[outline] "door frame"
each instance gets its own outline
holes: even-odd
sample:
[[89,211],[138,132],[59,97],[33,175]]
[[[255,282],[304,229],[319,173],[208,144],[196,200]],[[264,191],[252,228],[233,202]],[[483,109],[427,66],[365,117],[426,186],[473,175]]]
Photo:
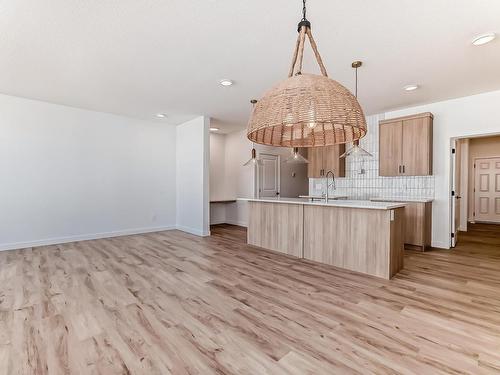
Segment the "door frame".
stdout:
[[[266,152],[264,153],[259,153],[259,159],[262,160],[262,157],[269,156],[277,157],[277,165],[278,163],[277,172],[277,182],[278,192],[281,193],[281,156],[278,154]],[[263,167],[261,163],[257,163],[257,170],[255,175],[256,177],[255,179],[256,183],[257,197],[260,198],[261,196],[261,178],[260,180],[261,168]],[[279,194],[278,197],[280,196]]]
[[458,240],[458,229],[456,226],[456,222],[455,218],[456,214],[457,186],[459,182],[456,177],[457,177],[457,139],[451,139],[451,155],[450,166],[451,170],[450,183],[451,187],[450,196],[451,216],[450,225],[451,232],[450,239],[450,247],[453,248],[455,247]]
[[[499,136],[500,132],[495,133],[477,134],[453,136],[449,138],[449,147],[450,163],[448,171],[449,173],[448,186],[449,190],[449,211],[448,209],[450,227],[449,228],[451,232],[453,227],[454,215],[454,198],[451,193],[453,190],[454,173],[453,168],[453,155],[452,150],[455,148],[457,139],[468,139],[470,140],[475,138]],[[451,249],[452,242],[451,233],[450,233],[449,241]],[[475,174],[472,182],[475,184]]]
[[[498,156],[489,156],[477,157],[473,158],[473,163],[474,167],[473,170],[472,187],[474,190],[472,202],[471,201],[473,213],[475,213],[476,207],[476,194],[475,190],[476,184],[476,170],[475,166],[477,160],[486,159],[491,159],[496,158],[500,159],[500,155],[496,155]],[[479,221],[477,222],[486,223],[499,224],[500,222],[495,222]],[[476,215],[473,215],[473,219],[472,223],[476,223],[475,216]]]

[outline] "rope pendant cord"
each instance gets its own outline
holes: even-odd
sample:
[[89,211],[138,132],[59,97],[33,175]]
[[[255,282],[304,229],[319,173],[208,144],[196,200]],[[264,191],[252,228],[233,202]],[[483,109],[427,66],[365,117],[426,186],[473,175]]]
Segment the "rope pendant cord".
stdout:
[[301,34],[299,32],[297,39],[292,60],[292,62],[288,76],[289,78],[293,76],[295,67],[295,62],[296,64],[298,52],[301,38]]
[[315,41],[312,35],[310,28],[307,28],[306,32],[307,32],[312,49],[314,53],[322,74],[323,76],[328,77],[328,75],[319,52]]
[[298,50],[297,59],[296,64],[295,62],[296,71],[294,75],[299,74],[301,74],[302,68],[303,59],[303,55],[305,44],[305,38],[306,32],[305,27],[302,27],[300,33],[300,41]]
[[328,77],[328,75],[320,54],[318,50],[317,45],[312,35],[310,28],[302,26],[296,43],[296,47],[293,55],[292,64],[288,77],[291,77],[298,74],[302,74],[303,58],[305,43],[306,36],[307,36],[312,49],[323,76]]

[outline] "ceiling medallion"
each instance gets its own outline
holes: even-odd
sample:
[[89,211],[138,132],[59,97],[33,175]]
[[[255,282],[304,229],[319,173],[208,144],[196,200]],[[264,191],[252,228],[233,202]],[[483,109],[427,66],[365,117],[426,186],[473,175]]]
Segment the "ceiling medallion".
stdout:
[[[256,143],[281,147],[312,147],[325,146],[357,141],[365,135],[367,131],[365,116],[355,96],[345,87],[328,76],[315,42],[311,32],[311,24],[306,18],[305,0],[303,0],[303,17],[298,26],[299,33],[288,78],[267,91],[261,99],[255,104],[248,124],[247,135],[248,139]],[[321,71],[322,75],[308,74],[302,73],[303,55],[306,35],[309,41]]]

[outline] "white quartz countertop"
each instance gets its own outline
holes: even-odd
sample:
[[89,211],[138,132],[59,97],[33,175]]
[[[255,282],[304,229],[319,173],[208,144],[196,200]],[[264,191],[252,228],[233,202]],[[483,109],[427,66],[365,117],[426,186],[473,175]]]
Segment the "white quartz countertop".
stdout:
[[371,201],[384,202],[405,202],[412,203],[410,202],[421,203],[429,203],[433,201],[433,199],[431,198],[420,198],[400,197],[373,197],[375,198],[370,198]]
[[405,203],[383,202],[377,202],[366,200],[332,200],[327,203],[323,201],[314,201],[304,198],[287,198],[281,197],[279,198],[236,198],[241,201],[260,202],[291,204],[313,205],[322,206],[340,207],[355,208],[368,209],[389,210],[397,208],[404,207]]
[[[318,196],[304,195],[299,195],[299,198],[314,199],[323,199],[326,197],[322,196]],[[349,197],[345,195],[330,195],[329,198],[329,200],[342,199],[346,199]]]

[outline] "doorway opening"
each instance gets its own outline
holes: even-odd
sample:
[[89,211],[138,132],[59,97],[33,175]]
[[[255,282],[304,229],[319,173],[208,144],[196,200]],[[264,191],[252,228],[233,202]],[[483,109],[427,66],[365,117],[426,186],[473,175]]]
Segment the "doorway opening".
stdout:
[[[308,163],[289,162],[292,150],[288,148],[282,148],[266,147],[266,149],[258,153],[259,157],[259,161],[255,175],[255,185],[257,188],[258,197],[263,198],[275,197],[292,198],[297,198],[301,196],[307,196],[309,192]],[[300,149],[298,153],[307,157],[306,150]]]
[[451,154],[451,226],[452,230],[451,239],[451,247],[455,247],[460,237],[460,232],[467,232],[470,223],[500,224],[500,135],[496,134],[473,136],[452,139]]

